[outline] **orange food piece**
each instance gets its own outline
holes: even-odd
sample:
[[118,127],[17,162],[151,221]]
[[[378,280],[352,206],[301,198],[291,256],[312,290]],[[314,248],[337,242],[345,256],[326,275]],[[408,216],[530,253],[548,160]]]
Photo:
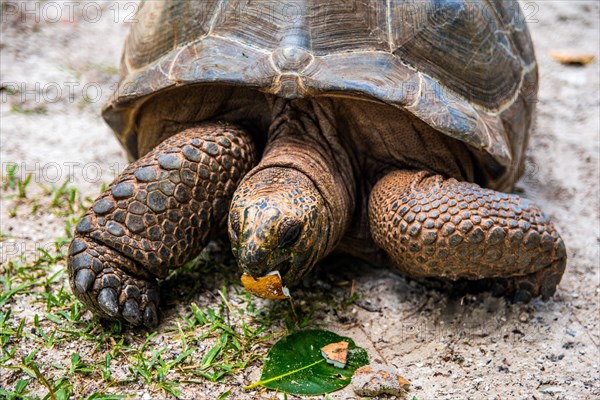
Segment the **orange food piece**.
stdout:
[[346,364],[347,359],[348,347],[348,342],[340,341],[341,342],[333,343],[329,344],[321,348],[322,355],[325,357],[327,362],[339,368],[344,368]]
[[288,289],[283,286],[279,273],[277,272],[255,279],[249,275],[242,274],[241,281],[246,290],[257,296],[268,299],[285,299],[290,297]]

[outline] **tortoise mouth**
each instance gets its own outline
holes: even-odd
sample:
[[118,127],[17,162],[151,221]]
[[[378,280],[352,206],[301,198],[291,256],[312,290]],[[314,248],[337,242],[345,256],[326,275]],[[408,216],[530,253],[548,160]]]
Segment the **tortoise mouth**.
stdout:
[[292,266],[290,258],[286,258],[272,267],[270,267],[271,271],[278,271],[281,277],[281,279],[284,285],[285,285],[289,284],[288,279],[288,274],[290,271]]
[[265,264],[259,265],[254,266],[244,265],[242,269],[244,273],[256,279],[267,275],[276,271],[280,274],[283,283],[287,284],[288,277],[287,275],[290,271],[292,267],[291,259],[288,255],[284,257],[280,257],[273,262]]

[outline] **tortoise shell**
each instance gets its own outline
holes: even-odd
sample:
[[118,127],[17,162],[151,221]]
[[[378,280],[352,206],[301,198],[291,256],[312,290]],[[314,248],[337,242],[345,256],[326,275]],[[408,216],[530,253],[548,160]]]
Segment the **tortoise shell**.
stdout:
[[489,155],[485,168],[494,169],[492,187],[505,188],[512,186],[518,176],[532,121],[538,84],[537,66],[530,36],[517,1],[502,0],[478,2],[430,0],[350,1],[309,0],[282,3],[253,1],[166,1],[142,1],[125,45],[122,61],[122,79],[114,95],[103,111],[103,115],[133,159],[139,157],[136,122],[142,104],[168,90],[182,86],[199,85],[199,92],[210,83],[245,87],[288,99],[322,96],[354,98],[387,104],[412,114],[436,130]]

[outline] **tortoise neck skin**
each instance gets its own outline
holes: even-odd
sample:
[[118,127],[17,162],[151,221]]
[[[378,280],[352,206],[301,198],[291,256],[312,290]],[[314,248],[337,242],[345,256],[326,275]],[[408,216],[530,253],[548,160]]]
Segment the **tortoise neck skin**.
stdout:
[[333,250],[344,235],[351,221],[355,206],[355,186],[356,178],[353,174],[351,156],[339,140],[340,136],[331,122],[330,108],[309,100],[292,100],[276,99],[269,139],[261,161],[244,179],[233,196],[229,216],[229,233],[234,254],[243,273],[259,277],[276,270],[280,272],[284,284],[289,285],[294,283],[311,270],[315,263]]

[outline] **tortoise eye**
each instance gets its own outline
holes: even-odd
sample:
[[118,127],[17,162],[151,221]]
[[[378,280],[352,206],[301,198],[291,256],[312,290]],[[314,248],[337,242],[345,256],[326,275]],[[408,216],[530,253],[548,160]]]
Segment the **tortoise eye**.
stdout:
[[289,247],[295,243],[299,239],[302,228],[302,224],[298,223],[294,223],[289,225],[284,228],[285,229],[281,237],[280,247]]

